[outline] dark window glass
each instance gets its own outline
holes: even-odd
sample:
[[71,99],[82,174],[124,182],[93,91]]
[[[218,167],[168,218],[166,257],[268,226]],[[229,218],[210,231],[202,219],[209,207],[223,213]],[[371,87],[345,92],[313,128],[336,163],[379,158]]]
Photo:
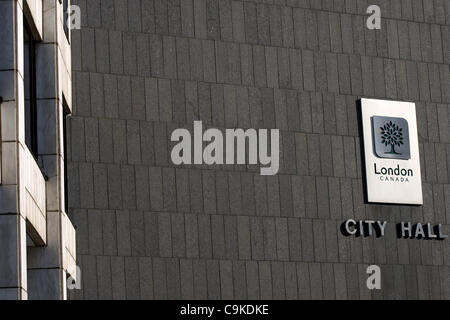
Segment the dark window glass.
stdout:
[[70,0],[63,0],[63,21],[64,31],[67,39],[69,42],[69,29],[68,20],[69,16],[68,7],[68,1]]
[[25,117],[25,142],[32,154],[36,157],[37,153],[37,121],[36,86],[36,53],[35,42],[30,28],[26,22],[24,24],[24,83]]
[[65,100],[64,98],[63,100],[63,124],[62,122],[63,128],[63,142],[64,154],[63,152],[64,160],[64,209],[67,215],[69,214],[68,211],[68,176],[67,161],[68,163],[67,154],[67,147],[68,149],[67,140],[67,119],[70,113],[69,109]]

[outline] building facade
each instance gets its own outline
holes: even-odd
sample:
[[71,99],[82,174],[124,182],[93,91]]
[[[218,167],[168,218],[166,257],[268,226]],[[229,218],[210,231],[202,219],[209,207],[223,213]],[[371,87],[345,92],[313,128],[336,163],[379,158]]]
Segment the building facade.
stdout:
[[[70,121],[69,190],[69,207],[77,227],[77,258],[82,272],[82,289],[70,292],[73,299],[391,299],[450,299],[450,247],[448,239],[442,241],[398,238],[395,232],[395,224],[402,221],[442,224],[445,233],[449,234],[450,212],[449,160],[450,46],[450,2],[441,0],[321,0],[126,0],[76,0],[82,11],[82,29],[73,31],[73,116]],[[419,206],[370,204],[365,201],[361,126],[357,102],[360,97],[414,102],[416,106],[424,203]],[[171,135],[176,128],[192,129],[197,119],[210,128],[280,129],[280,170],[276,176],[261,176],[256,165],[173,165]],[[385,237],[351,237],[341,233],[342,223],[349,219],[388,221]],[[381,268],[381,290],[369,290],[366,284],[370,264]],[[377,4],[381,10],[381,29],[368,29],[367,7]]]
[[0,192],[0,299],[67,299],[66,280],[76,279],[76,249],[75,230],[65,211],[65,161],[64,152],[65,120],[71,109],[71,61],[70,34],[63,31],[63,3],[58,0],[0,0],[0,93],[1,99]]

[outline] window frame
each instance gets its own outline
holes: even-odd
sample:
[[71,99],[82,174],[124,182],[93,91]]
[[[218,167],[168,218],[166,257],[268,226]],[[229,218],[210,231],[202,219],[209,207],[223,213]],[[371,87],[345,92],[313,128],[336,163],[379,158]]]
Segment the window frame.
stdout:
[[[27,20],[25,18],[23,23],[24,41],[24,55],[23,53],[24,63],[24,101],[29,100],[29,112],[27,115],[27,110],[25,109],[25,117],[29,116],[29,120],[25,118],[25,143],[32,154],[36,159],[38,154],[37,119],[37,97],[36,74],[36,42],[31,28]],[[29,80],[29,92],[25,92],[27,88],[26,83]],[[25,52],[26,49],[25,42],[28,46],[28,53]],[[29,130],[29,140],[28,142],[28,137],[27,130]],[[26,62],[28,56],[28,69]],[[26,98],[28,93],[30,94],[27,100]],[[25,40],[27,36],[28,40]],[[27,121],[29,122],[27,127]],[[27,108],[26,104],[25,108]]]
[[62,1],[63,15],[63,27],[66,38],[69,44],[70,44],[70,26],[68,25],[69,19],[69,0],[60,0]]
[[69,205],[68,196],[68,158],[67,160],[68,154],[68,137],[67,124],[68,118],[71,114],[71,112],[66,101],[65,97],[63,95],[62,108],[62,135],[63,153],[64,165],[63,163],[64,171],[64,177],[63,175],[64,183],[63,181],[64,187],[64,200],[63,209],[68,216]]

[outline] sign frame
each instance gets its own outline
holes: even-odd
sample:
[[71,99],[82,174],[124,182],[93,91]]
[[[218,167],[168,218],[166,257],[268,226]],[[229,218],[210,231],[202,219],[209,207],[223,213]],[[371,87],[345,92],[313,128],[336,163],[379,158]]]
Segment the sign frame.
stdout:
[[[366,198],[369,203],[377,203],[411,205],[423,205],[423,198],[419,146],[415,103],[398,101],[361,98],[360,101],[363,136],[365,171],[365,180]],[[394,119],[401,119],[406,120],[409,139],[409,159],[389,158],[389,154],[382,158],[377,155],[375,144],[375,134],[380,134],[382,128],[374,127],[373,117],[387,118],[391,118],[394,123],[399,122]],[[389,139],[388,143],[400,143],[403,148],[403,140],[396,142]],[[401,131],[400,126],[395,123],[395,128]]]

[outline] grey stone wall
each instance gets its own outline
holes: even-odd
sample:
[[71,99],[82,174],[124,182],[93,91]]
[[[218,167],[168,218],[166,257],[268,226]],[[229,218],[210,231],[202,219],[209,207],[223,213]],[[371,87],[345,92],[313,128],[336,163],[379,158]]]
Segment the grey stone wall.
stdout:
[[[77,259],[82,271],[82,290],[71,292],[71,299],[164,299],[169,298],[238,299],[343,299],[450,298],[450,242],[397,239],[392,229],[384,238],[347,238],[340,233],[340,225],[346,218],[443,223],[446,232],[450,232],[450,89],[450,2],[445,0],[313,0],[76,0],[82,11],[82,30],[73,30],[73,116],[70,121],[69,182],[69,210],[77,229]],[[424,202],[422,207],[364,204],[360,147],[361,139],[355,101],[361,97],[416,101],[420,144]],[[176,127],[192,128],[194,119],[217,128],[279,128],[281,132],[281,164],[278,176],[262,177],[254,166],[174,166],[170,159],[170,134]],[[381,265],[383,290],[369,291],[366,286],[366,267],[371,264]],[[366,29],[366,8],[377,3],[382,11],[382,30]]]

